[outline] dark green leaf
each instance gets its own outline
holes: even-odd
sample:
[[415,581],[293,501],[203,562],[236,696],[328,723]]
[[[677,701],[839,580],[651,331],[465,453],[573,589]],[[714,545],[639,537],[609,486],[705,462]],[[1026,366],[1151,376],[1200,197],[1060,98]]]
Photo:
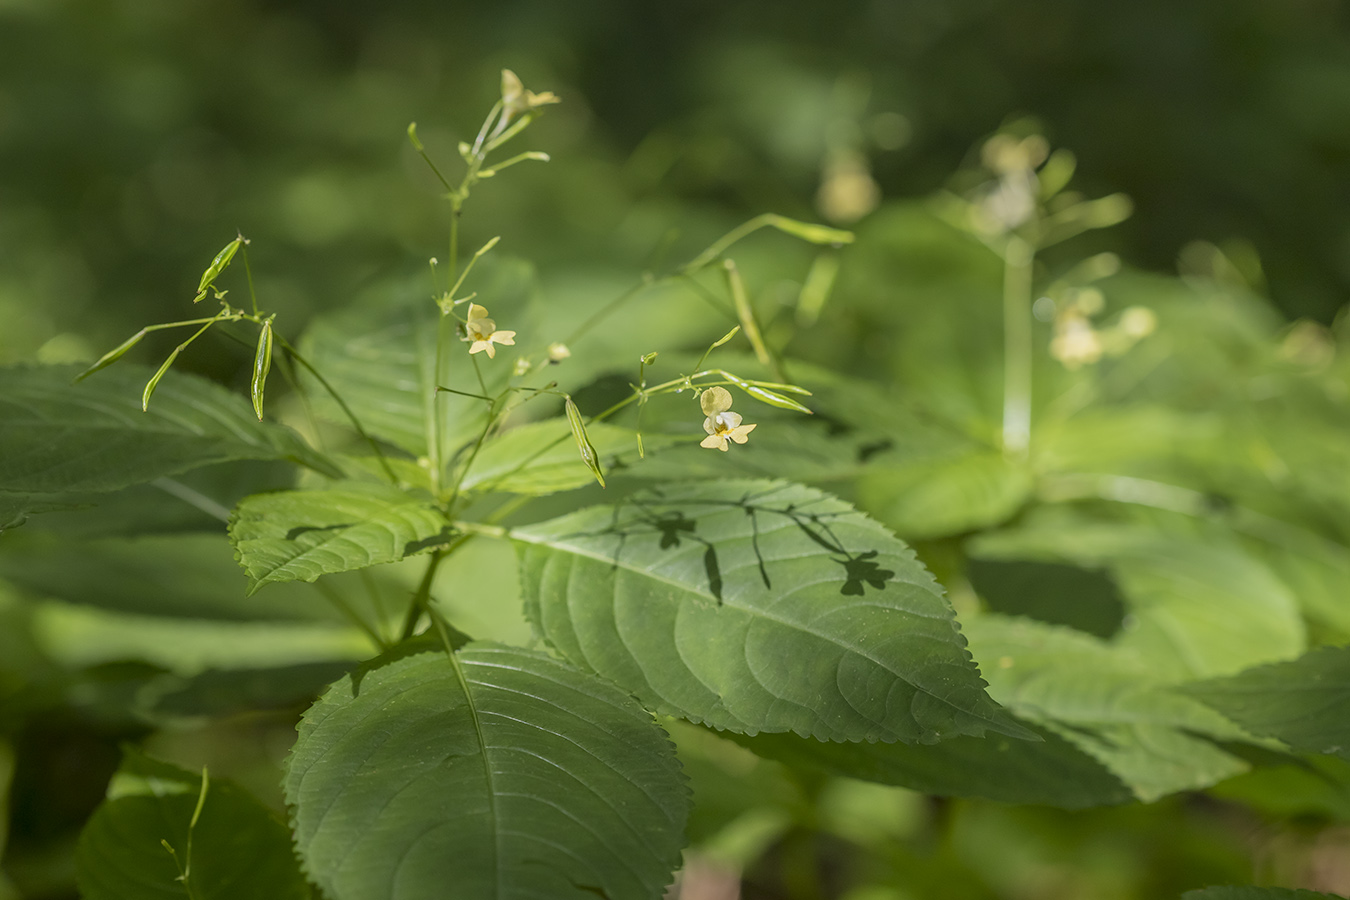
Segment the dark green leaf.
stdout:
[[228,542],[222,534],[185,534],[132,539],[112,538],[81,540],[26,528],[0,539],[0,577],[36,596],[142,615],[242,621],[337,621],[340,617],[315,589],[296,585],[259,600],[247,598],[248,581],[234,559]]
[[1325,647],[1312,650],[1296,660],[1252,668],[1233,676],[1213,679],[1184,686],[1181,690],[1219,711],[1254,734],[1278,738],[1297,751],[1334,754],[1350,760],[1350,647]]
[[467,898],[578,900],[658,898],[678,862],[689,796],[670,742],[649,715],[621,690],[539,653],[489,644],[471,644],[451,656],[425,642],[402,646],[337,683],[304,717],[285,780],[299,851],[309,874],[335,900],[442,898],[449,892]]
[[1133,650],[1073,630],[1033,621],[986,614],[965,623],[971,647],[988,678],[990,694],[1020,716],[1053,731],[1100,762],[1146,802],[1180,790],[1205,787],[1249,769],[1248,763],[1215,743],[1249,739],[1240,729],[1211,709],[1165,685],[1163,675]]
[[1131,802],[1136,795],[1101,763],[1051,731],[1029,726],[1045,740],[1041,742],[1013,740],[999,734],[983,738],[959,737],[928,746],[897,743],[826,743],[783,734],[732,737],[759,755],[799,767],[818,768],[837,775],[902,786],[928,794],[983,797],[1006,803],[1035,804],[1074,809]]
[[614,507],[595,507],[511,532],[520,545],[526,611],[544,637],[572,662],[612,679],[662,711],[738,732],[787,731],[829,740],[933,741],[991,730],[1018,737],[1031,736],[990,701],[941,590],[903,542],[844,502],[812,489],[782,482],[729,481],[670,486],[643,492]]
[[250,581],[250,594],[265,584],[289,581],[313,581],[323,574],[341,572],[394,561],[449,543],[450,529],[442,513],[426,501],[383,485],[349,482],[328,490],[280,492],[249,497],[239,504],[230,522],[231,541]]
[[169,373],[160,384],[154,409],[143,413],[138,400],[150,370],[129,365],[109,369],[75,386],[76,366],[0,368],[0,491],[46,493],[73,491],[109,491],[214,463],[243,459],[288,459],[329,472],[336,471],[322,456],[309,449],[290,428],[257,422],[246,400],[196,376]]
[[129,748],[104,800],[82,832],[75,859],[81,895],[88,900],[134,900],[182,897],[229,900],[246,897],[261,900],[302,900],[311,894],[295,860],[286,826],[252,796],[226,781],[210,778],[201,814],[191,834],[190,893],[178,879],[181,870],[161,841],[173,847],[179,866],[188,863],[189,826],[198,803],[203,777],[148,758]]

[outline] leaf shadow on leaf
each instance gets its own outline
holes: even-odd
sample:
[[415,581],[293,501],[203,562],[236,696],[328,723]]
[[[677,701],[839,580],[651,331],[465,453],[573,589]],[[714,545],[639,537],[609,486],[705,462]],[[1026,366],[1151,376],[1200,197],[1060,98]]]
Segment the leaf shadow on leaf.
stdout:
[[310,532],[329,531],[336,531],[352,527],[359,523],[353,522],[321,526],[312,526],[306,525],[296,526],[287,531],[285,537],[285,541],[294,541],[300,536]]
[[445,525],[438,533],[419,540],[410,541],[404,544],[403,553],[404,557],[410,556],[425,550],[446,545],[460,533],[450,525]]
[[[765,505],[763,501],[781,489],[776,486],[758,494],[748,493],[734,501],[698,500],[697,506],[736,506],[742,508],[751,521],[751,545],[760,579],[766,589],[773,587],[767,565],[759,545],[759,517],[760,513],[786,516],[815,543],[831,553],[830,559],[844,568],[844,579],[838,593],[849,596],[863,596],[869,586],[876,590],[884,590],[887,583],[896,577],[895,571],[881,567],[874,559],[879,556],[878,548],[850,552],[832,530],[827,520],[841,513],[815,513],[791,503],[781,508]],[[611,534],[619,539],[613,550],[612,568],[619,568],[624,548],[629,538],[644,534],[657,534],[659,550],[679,549],[687,539],[705,546],[703,560],[709,591],[720,606],[723,601],[723,582],[717,549],[714,543],[698,533],[698,521],[679,509],[672,509],[658,489],[651,489],[652,498],[634,497],[613,508],[610,524],[599,531],[574,533],[567,537],[591,537]],[[624,511],[636,512],[635,517],[622,518]]]

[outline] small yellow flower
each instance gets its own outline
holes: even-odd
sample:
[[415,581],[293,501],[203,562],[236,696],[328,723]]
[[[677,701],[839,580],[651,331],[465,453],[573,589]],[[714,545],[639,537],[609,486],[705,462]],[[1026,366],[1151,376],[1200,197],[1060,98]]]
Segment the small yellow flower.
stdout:
[[708,435],[701,443],[701,447],[718,449],[724,452],[729,449],[728,440],[743,444],[747,442],[749,433],[758,426],[754,424],[742,425],[742,416],[730,410],[733,396],[723,387],[711,387],[700,394],[700,405],[706,416],[704,428]]
[[524,88],[518,76],[509,69],[502,69],[501,89],[503,108],[503,121],[510,121],[519,115],[533,110],[539,107],[560,102],[560,98],[551,92],[535,93]]
[[490,358],[496,357],[494,343],[506,345],[514,345],[515,331],[496,331],[495,322],[488,316],[487,309],[471,302],[465,327],[466,333],[464,340],[472,342],[469,351],[471,355],[485,350]]

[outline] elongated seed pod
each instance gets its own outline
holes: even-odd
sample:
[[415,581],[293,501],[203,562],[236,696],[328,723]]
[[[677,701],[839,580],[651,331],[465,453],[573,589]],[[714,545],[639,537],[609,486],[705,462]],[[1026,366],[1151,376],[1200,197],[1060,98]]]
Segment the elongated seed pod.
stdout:
[[259,420],[263,420],[263,410],[265,383],[269,373],[272,359],[273,341],[272,316],[263,322],[255,354],[251,383],[251,396],[254,409]]
[[601,486],[606,487],[602,471],[599,465],[598,454],[588,439],[580,411],[569,395],[565,400],[565,409],[569,424],[582,460],[590,470]]

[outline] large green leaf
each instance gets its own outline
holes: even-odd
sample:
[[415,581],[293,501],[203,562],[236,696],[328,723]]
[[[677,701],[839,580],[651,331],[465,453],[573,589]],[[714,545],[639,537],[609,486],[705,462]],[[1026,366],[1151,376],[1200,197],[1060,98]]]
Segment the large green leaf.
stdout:
[[972,652],[984,663],[991,695],[1019,715],[1051,730],[1099,761],[1146,802],[1176,791],[1204,787],[1247,770],[1247,763],[1216,745],[1216,741],[1241,741],[1248,736],[1210,708],[1168,687],[1141,655],[1072,629],[987,613],[966,623]]
[[844,502],[813,489],[781,482],[727,481],[669,486],[636,494],[618,506],[589,508],[554,520],[513,530],[510,536],[520,544],[525,608],[543,636],[570,661],[618,682],[661,711],[737,732],[790,731],[822,739],[929,742],[991,730],[1018,737],[1031,736],[990,701],[941,590],[905,544]]
[[1134,792],[1097,760],[1051,730],[1033,728],[1044,740],[1040,742],[1014,740],[998,735],[982,738],[958,737],[932,745],[914,745],[898,743],[826,743],[786,734],[761,734],[753,737],[737,736],[733,739],[760,755],[798,767],[820,768],[833,774],[906,787],[928,794],[983,797],[1006,803],[1046,805],[1074,809],[1123,803],[1136,799]]
[[1297,751],[1334,754],[1350,760],[1350,647],[1325,647],[1312,650],[1296,660],[1253,668],[1233,676],[1186,685],[1182,690],[1222,713],[1254,734],[1278,738]]
[[240,570],[224,534],[159,535],[134,538],[72,539],[45,531],[24,529],[0,540],[0,577],[34,596],[131,613],[182,618],[252,621],[258,620],[341,621],[333,606],[311,587],[296,584],[270,593],[266,600],[247,597],[248,580]]
[[[252,796],[228,782],[210,778],[196,825],[189,829],[202,791],[203,777],[151,759],[129,748],[103,802],[83,829],[76,854],[76,867],[81,895],[88,900],[146,900],[150,898],[257,898],[261,900],[302,900],[311,894],[295,858],[286,826]],[[178,877],[190,861],[189,881],[185,885]],[[172,856],[162,842],[173,848]]]
[[109,492],[76,492],[28,495],[0,493],[0,519],[7,499],[27,496],[38,505],[31,512],[43,514],[34,526],[75,538],[207,532],[223,533],[231,508],[248,494],[289,488],[295,485],[296,468],[285,461],[242,460],[207,466]]
[[1007,460],[1000,451],[982,450],[951,458],[880,461],[867,469],[859,480],[857,491],[863,508],[906,538],[930,538],[961,533],[998,524],[1010,518],[1029,498],[1033,484],[1030,470]]
[[333,900],[406,900],[447,897],[558,900],[658,898],[678,861],[689,798],[671,743],[649,715],[618,688],[539,653],[490,644],[471,644],[450,656],[426,642],[400,647],[339,682],[304,716],[285,780],[286,797],[293,808],[297,846],[309,874]]
[[383,485],[349,482],[327,490],[279,492],[248,497],[236,509],[230,523],[230,535],[239,560],[249,577],[251,594],[265,584],[290,581],[312,582],[322,575],[391,562],[447,543],[450,531],[442,512],[424,500]]
[[1117,643],[1142,655],[1158,676],[1175,680],[1228,674],[1256,664],[1294,657],[1305,648],[1305,628],[1297,602],[1282,581],[1254,555],[1247,553],[1231,533],[1219,528],[1183,528],[1164,521],[1138,524],[1105,523],[1068,510],[1049,510],[1016,528],[980,536],[968,545],[970,555],[981,558],[1060,561],[1088,568],[1105,568],[1117,584],[1130,616],[1130,627],[1122,632]]
[[146,413],[140,409],[141,392],[152,371],[134,365],[118,365],[77,384],[72,383],[79,370],[73,366],[0,368],[0,491],[38,493],[81,491],[111,491],[213,463],[243,459],[289,459],[334,474],[335,468],[285,427],[258,421],[246,400],[202,378],[171,372],[163,378]]

